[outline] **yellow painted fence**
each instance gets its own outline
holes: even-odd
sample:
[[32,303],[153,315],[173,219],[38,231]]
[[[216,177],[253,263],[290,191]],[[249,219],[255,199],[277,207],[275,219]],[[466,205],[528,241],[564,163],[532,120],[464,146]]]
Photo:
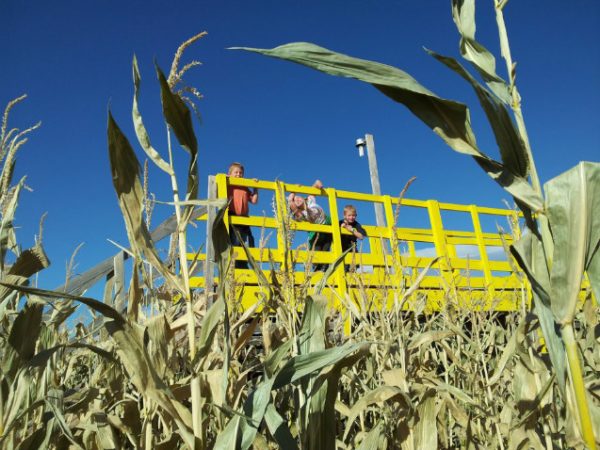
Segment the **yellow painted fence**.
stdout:
[[[515,210],[443,203],[433,200],[400,199],[386,195],[381,196],[326,188],[321,189],[288,183],[235,178],[221,174],[211,178],[209,189],[212,197],[226,199],[228,184],[260,189],[261,200],[272,199],[271,215],[242,217],[226,216],[226,223],[252,226],[257,246],[249,250],[269,280],[272,268],[276,270],[288,257],[288,265],[294,266],[294,281],[299,286],[306,282],[314,286],[324,274],[310,270],[310,263],[332,263],[342,255],[341,233],[348,233],[337,225],[345,204],[356,204],[360,216],[376,202],[384,206],[386,226],[362,224],[368,234],[357,252],[346,255],[345,260],[330,276],[324,291],[334,305],[340,305],[343,299],[354,301],[367,298],[371,308],[381,307],[403,297],[421,278],[417,288],[406,299],[405,308],[411,308],[416,300],[425,299],[428,310],[436,310],[449,298],[466,307],[507,311],[526,306],[531,295],[521,273],[515,272],[516,266],[503,252],[503,247],[512,243],[514,236],[507,232],[498,232],[498,226],[518,234],[518,214]],[[333,225],[317,225],[304,222],[289,221],[286,199],[289,192],[317,196],[317,202],[329,213]],[[247,308],[257,300],[260,289],[255,272],[247,269],[236,269],[235,278],[238,286],[243,287],[242,304]],[[310,231],[332,233],[333,240],[331,252],[308,252],[306,233]],[[192,278],[192,286],[203,287],[212,282],[212,275]],[[420,226],[403,227],[403,217],[421,216]],[[281,219],[288,223],[294,240],[287,242]],[[241,247],[234,247],[237,260],[248,260]],[[448,214],[458,225],[452,228],[443,225]],[[207,263],[212,259],[210,253],[199,257]],[[345,265],[356,266],[356,270],[346,272]],[[211,274],[213,270],[209,263],[205,272]],[[210,214],[199,219],[211,221]],[[426,274],[422,273],[437,258]],[[488,226],[484,232],[483,221]],[[189,254],[190,259],[199,256]]]

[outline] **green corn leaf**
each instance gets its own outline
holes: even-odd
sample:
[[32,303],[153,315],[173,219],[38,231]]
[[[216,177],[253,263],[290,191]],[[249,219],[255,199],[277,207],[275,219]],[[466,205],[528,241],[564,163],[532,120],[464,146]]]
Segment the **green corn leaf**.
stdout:
[[541,242],[537,236],[527,232],[521,239],[511,246],[511,252],[525,273],[532,287],[535,312],[538,317],[550,358],[555,370],[558,384],[562,392],[565,392],[566,355],[560,332],[556,323],[551,309],[550,292],[550,279]]
[[275,407],[271,404],[269,404],[265,413],[265,422],[268,428],[269,432],[275,439],[281,449],[291,450],[299,448],[296,441],[291,434],[286,422],[277,411]]
[[475,0],[452,0],[452,13],[454,21],[461,36],[460,45],[460,52],[463,58],[470,61],[492,91],[506,105],[510,104],[511,100],[511,96],[506,82],[496,74],[496,61],[494,57],[485,47],[475,40]]
[[214,449],[223,449],[239,448],[244,450],[248,449],[254,440],[259,426],[263,419],[271,398],[271,391],[282,387],[288,384],[300,381],[305,377],[343,360],[357,350],[368,351],[368,345],[347,343],[342,346],[304,355],[299,355],[288,360],[276,374],[260,383],[255,390],[251,392],[244,404],[244,411],[242,415],[236,414],[228,423],[225,428],[219,435],[215,443]]
[[429,54],[457,73],[472,86],[487,117],[488,121],[492,128],[497,144],[499,148],[504,166],[511,172],[522,178],[526,178],[528,174],[528,158],[525,146],[505,105],[473,78],[455,59],[438,54],[432,51],[428,50]]
[[327,303],[327,299],[321,296],[315,297],[308,296],[306,299],[305,308],[300,329],[298,336],[298,349],[300,354],[308,354],[311,352],[325,349],[326,319]]
[[381,63],[355,58],[328,50],[313,44],[300,42],[283,45],[272,49],[236,48],[298,63],[331,75],[357,79],[371,84],[385,95],[404,105],[448,144],[453,150],[473,157],[483,170],[506,190],[534,211],[540,211],[543,205],[541,197],[529,184],[527,180],[510,170],[502,164],[488,157],[479,150],[471,127],[469,110],[464,104],[438,97],[420,84],[404,71]]
[[134,54],[132,65],[134,88],[134,93],[132,111],[132,118],[138,140],[142,148],[148,156],[158,167],[169,175],[173,175],[173,169],[160,155],[151,144],[149,136],[144,124],[141,114],[139,110],[138,99],[141,80],[136,56]]
[[274,388],[276,389],[284,386],[290,383],[294,383],[311,374],[322,369],[327,366],[332,365],[345,358],[357,350],[368,351],[368,345],[361,343],[356,343],[348,342],[340,346],[318,351],[303,355],[298,355],[290,359],[281,369],[275,378]]
[[277,371],[292,347],[293,343],[293,340],[288,340],[283,343],[275,350],[269,354],[265,360],[264,365],[265,372],[268,378],[272,378]]
[[544,187],[547,201],[547,211],[554,242],[554,250],[551,273],[551,307],[557,322],[562,325],[572,322],[575,314],[584,270],[592,264],[592,278],[597,293],[598,281],[594,272],[594,259],[598,257],[598,247],[600,240],[600,163],[581,162],[574,168],[547,182]]

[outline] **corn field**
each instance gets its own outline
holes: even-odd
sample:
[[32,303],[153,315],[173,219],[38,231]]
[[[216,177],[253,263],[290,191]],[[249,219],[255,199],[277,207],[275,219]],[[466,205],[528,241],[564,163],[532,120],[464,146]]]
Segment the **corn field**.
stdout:
[[[474,147],[466,125],[440,127],[438,119],[425,111],[422,94],[441,116],[450,102],[416,87],[400,92],[395,72],[359,59],[360,74],[312,60],[314,48],[289,45],[270,50],[251,50],[365,81],[407,107],[458,152],[472,156],[480,166],[512,194],[524,214],[523,237],[511,250],[533,292],[533,306],[508,313],[464,309],[449,293],[441,312],[430,313],[425,302],[417,300],[410,311],[402,307],[408,292],[398,287],[392,307],[376,310],[366,289],[355,299],[343,298],[344,313],[331,309],[321,292],[324,284],[296,286],[289,266],[273,267],[268,279],[247,254],[263,289],[256,307],[242,310],[228,231],[223,220],[226,205],[198,199],[198,143],[191,120],[200,93],[183,85],[183,76],[196,62],[178,68],[185,49],[203,36],[202,32],[179,47],[168,76],[156,67],[169,148],[155,150],[138,107],[141,75],[134,57],[133,129],[140,149],[172,182],[175,226],[168,259],[162,260],[149,233],[148,216],[151,202],[135,149],[109,112],[107,135],[111,174],[129,239],[132,267],[130,280],[123,286],[115,276],[107,278],[102,300],[33,286],[32,279],[50,264],[40,235],[31,249],[20,248],[14,219],[26,181],[14,179],[14,159],[37,126],[22,130],[9,126],[11,109],[23,102],[24,96],[8,104],[3,115],[0,143],[1,178],[0,267],[0,447],[8,449],[162,449],[183,448],[206,449],[451,449],[455,448],[544,449],[593,448],[600,440],[600,311],[597,304],[600,233],[599,218],[591,213],[600,201],[600,167],[587,162],[570,171],[583,185],[578,217],[584,224],[584,239],[569,233],[578,226],[563,226],[558,212],[562,189],[580,192],[561,175],[548,183],[543,197],[518,109],[512,110],[516,127],[502,99],[518,97],[512,72],[505,93],[499,76],[493,77],[478,57],[487,51],[468,33],[471,1],[452,2],[465,59],[471,60],[490,88],[480,85],[454,59],[433,55],[473,85],[495,130],[503,161],[493,161]],[[199,262],[187,260],[186,229],[200,205],[218,209],[211,233],[220,280],[214,293],[190,289],[190,274],[202,269]],[[176,174],[172,160],[179,145],[190,157],[186,174]],[[583,303],[571,299],[570,287],[578,294],[584,270],[592,286]],[[71,319],[78,304],[90,311],[90,320],[82,324]],[[564,250],[563,241],[583,242],[579,247]],[[510,55],[507,38],[500,32],[504,55]],[[560,269],[579,271],[561,279]],[[343,333],[346,321],[352,322],[352,334]],[[289,235],[289,224],[281,221],[281,232]],[[495,2],[500,15],[506,2]]]

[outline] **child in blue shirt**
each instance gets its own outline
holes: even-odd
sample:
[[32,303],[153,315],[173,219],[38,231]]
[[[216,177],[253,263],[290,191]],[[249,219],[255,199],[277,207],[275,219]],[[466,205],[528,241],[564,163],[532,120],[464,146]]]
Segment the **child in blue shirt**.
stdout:
[[[350,232],[350,235],[344,234],[341,235],[342,251],[346,251],[348,249],[353,247],[356,249],[357,240],[363,240],[367,235],[367,233],[358,221],[356,221],[357,213],[356,208],[352,205],[347,205],[344,207],[343,214],[344,218],[339,221],[340,227]],[[347,272],[349,271],[350,267],[349,265],[344,265]]]

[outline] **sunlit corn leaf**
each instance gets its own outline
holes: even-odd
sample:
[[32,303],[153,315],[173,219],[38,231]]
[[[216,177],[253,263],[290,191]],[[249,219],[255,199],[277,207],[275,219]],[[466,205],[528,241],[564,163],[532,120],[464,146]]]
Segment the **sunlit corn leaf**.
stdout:
[[146,323],[146,330],[148,337],[148,341],[147,350],[154,367],[158,374],[164,379],[166,373],[172,374],[172,369],[169,365],[169,345],[173,336],[169,323],[165,314],[161,313],[149,319]]
[[314,295],[320,295],[325,287],[329,278],[335,271],[339,265],[343,263],[345,256],[352,251],[352,247],[343,252],[334,262],[328,266],[326,271],[324,272],[322,277],[317,284],[314,289]]
[[532,416],[539,413],[539,409],[538,409],[544,400],[544,399],[550,390],[554,382],[555,374],[553,373],[546,381],[543,386],[541,390],[537,393],[535,397],[531,402],[527,404],[527,409],[524,414],[517,423],[512,425],[512,428],[518,428],[526,424],[530,420]]
[[555,369],[558,384],[562,392],[565,392],[566,355],[560,332],[556,323],[551,309],[550,292],[550,278],[543,252],[542,243],[536,235],[527,232],[522,238],[511,246],[511,252],[525,273],[532,287],[535,312],[539,320],[552,364]]
[[66,299],[75,300],[86,305],[95,311],[117,322],[124,321],[123,317],[113,308],[106,304],[92,298],[72,295],[61,292],[52,291],[36,288],[10,284],[0,281],[0,285],[10,288],[23,293],[36,295],[42,298],[55,299]]
[[[349,412],[343,437],[343,440],[346,440],[352,429],[354,422],[360,413],[364,413],[368,407],[374,404],[382,405],[384,403],[390,401],[398,401],[401,405],[399,409],[397,410],[398,414],[402,413],[408,413],[413,409],[411,400],[399,387],[393,386],[380,386],[368,392],[360,397],[351,408]],[[400,420],[399,416],[395,419]]]
[[149,136],[144,124],[141,114],[139,110],[138,99],[141,80],[136,56],[134,54],[132,65],[134,88],[134,92],[132,112],[132,117],[136,135],[141,146],[148,156],[158,167],[169,175],[173,175],[173,169],[160,155],[151,144]]
[[71,348],[86,349],[100,356],[108,361],[114,362],[118,361],[114,358],[113,354],[101,348],[90,344],[80,343],[71,343],[67,344],[62,344],[41,350],[28,360],[26,366],[29,367],[44,367],[48,361],[57,351]]
[[[592,261],[600,258],[600,163],[581,162],[577,166],[546,183],[545,188],[547,203],[547,214],[550,222],[554,243],[551,274],[551,307],[557,322],[562,325],[573,322],[584,270],[599,263]],[[596,295],[600,292],[600,280],[592,269],[591,281]]]
[[17,275],[28,278],[50,266],[50,262],[41,245],[38,244],[31,248],[21,252],[14,263],[11,267],[8,273],[13,275]]
[[[3,433],[0,437],[0,444],[8,436],[11,429],[18,421],[22,419],[23,415],[28,414],[44,404],[43,400],[33,402],[33,404],[29,404],[32,381],[29,370],[23,368],[19,368],[8,389],[6,389],[7,394],[7,399],[3,401],[4,407],[6,412],[2,419]],[[6,388],[7,384],[3,385]]]
[[436,403],[436,392],[433,390],[428,390],[421,399],[417,408],[418,421],[412,431],[414,446],[415,449],[433,449],[438,448],[438,439]]
[[478,149],[470,123],[469,110],[464,104],[440,98],[425,88],[409,75],[401,70],[390,66],[337,53],[310,43],[291,43],[271,49],[237,48],[299,63],[331,75],[354,78],[371,84],[387,96],[404,105],[436,133],[455,151],[472,156],[487,174],[514,196],[534,211],[541,211],[543,204],[540,196],[525,179],[502,164],[489,158]]
[[460,43],[460,52],[463,58],[471,62],[495,95],[506,105],[510,104],[511,100],[511,96],[508,87],[503,79],[496,74],[496,64],[495,57],[481,44],[475,40],[475,0],[452,0],[452,13],[454,21],[461,36]]
[[25,177],[23,177],[15,187],[13,192],[3,211],[0,221],[0,268],[3,269],[6,255],[9,250],[14,252],[10,243],[16,241],[14,234],[14,230],[13,221],[17,206],[20,193],[24,185]]
[[273,296],[273,291],[271,285],[257,262],[252,255],[248,247],[244,241],[241,237],[239,232],[236,227],[231,227],[231,231],[233,231],[237,236],[237,241],[242,247],[247,257],[249,266],[253,271],[257,277],[258,282],[261,287],[266,294],[266,300],[268,304]]
[[442,340],[455,334],[453,330],[433,330],[422,333],[420,333],[413,338],[408,345],[407,349],[412,350],[420,347],[420,346],[429,344],[436,341]]
[[506,106],[501,102],[491,93],[477,82],[455,59],[438,54],[428,50],[428,53],[458,74],[472,86],[487,117],[489,123],[492,128],[501,156],[502,162],[509,171],[525,179],[528,174],[529,163],[526,149],[524,144]]
[[385,436],[384,431],[384,421],[378,421],[376,425],[365,435],[360,444],[355,450],[377,450],[387,448]]
[[501,356],[497,363],[494,374],[489,378],[488,385],[494,385],[500,378],[506,366],[509,361],[514,355],[516,350],[517,344],[517,340],[520,336],[522,339],[526,323],[524,319],[519,325],[517,330],[513,332],[503,351]]
[[118,126],[109,111],[108,124],[108,144],[113,184],[118,197],[119,203],[125,222],[127,233],[133,253],[139,260],[144,255],[148,260],[163,276],[170,285],[181,292],[186,292],[176,275],[167,268],[159,258],[146,225],[143,219],[143,202],[144,196],[140,178],[140,166],[133,150],[127,139]]

